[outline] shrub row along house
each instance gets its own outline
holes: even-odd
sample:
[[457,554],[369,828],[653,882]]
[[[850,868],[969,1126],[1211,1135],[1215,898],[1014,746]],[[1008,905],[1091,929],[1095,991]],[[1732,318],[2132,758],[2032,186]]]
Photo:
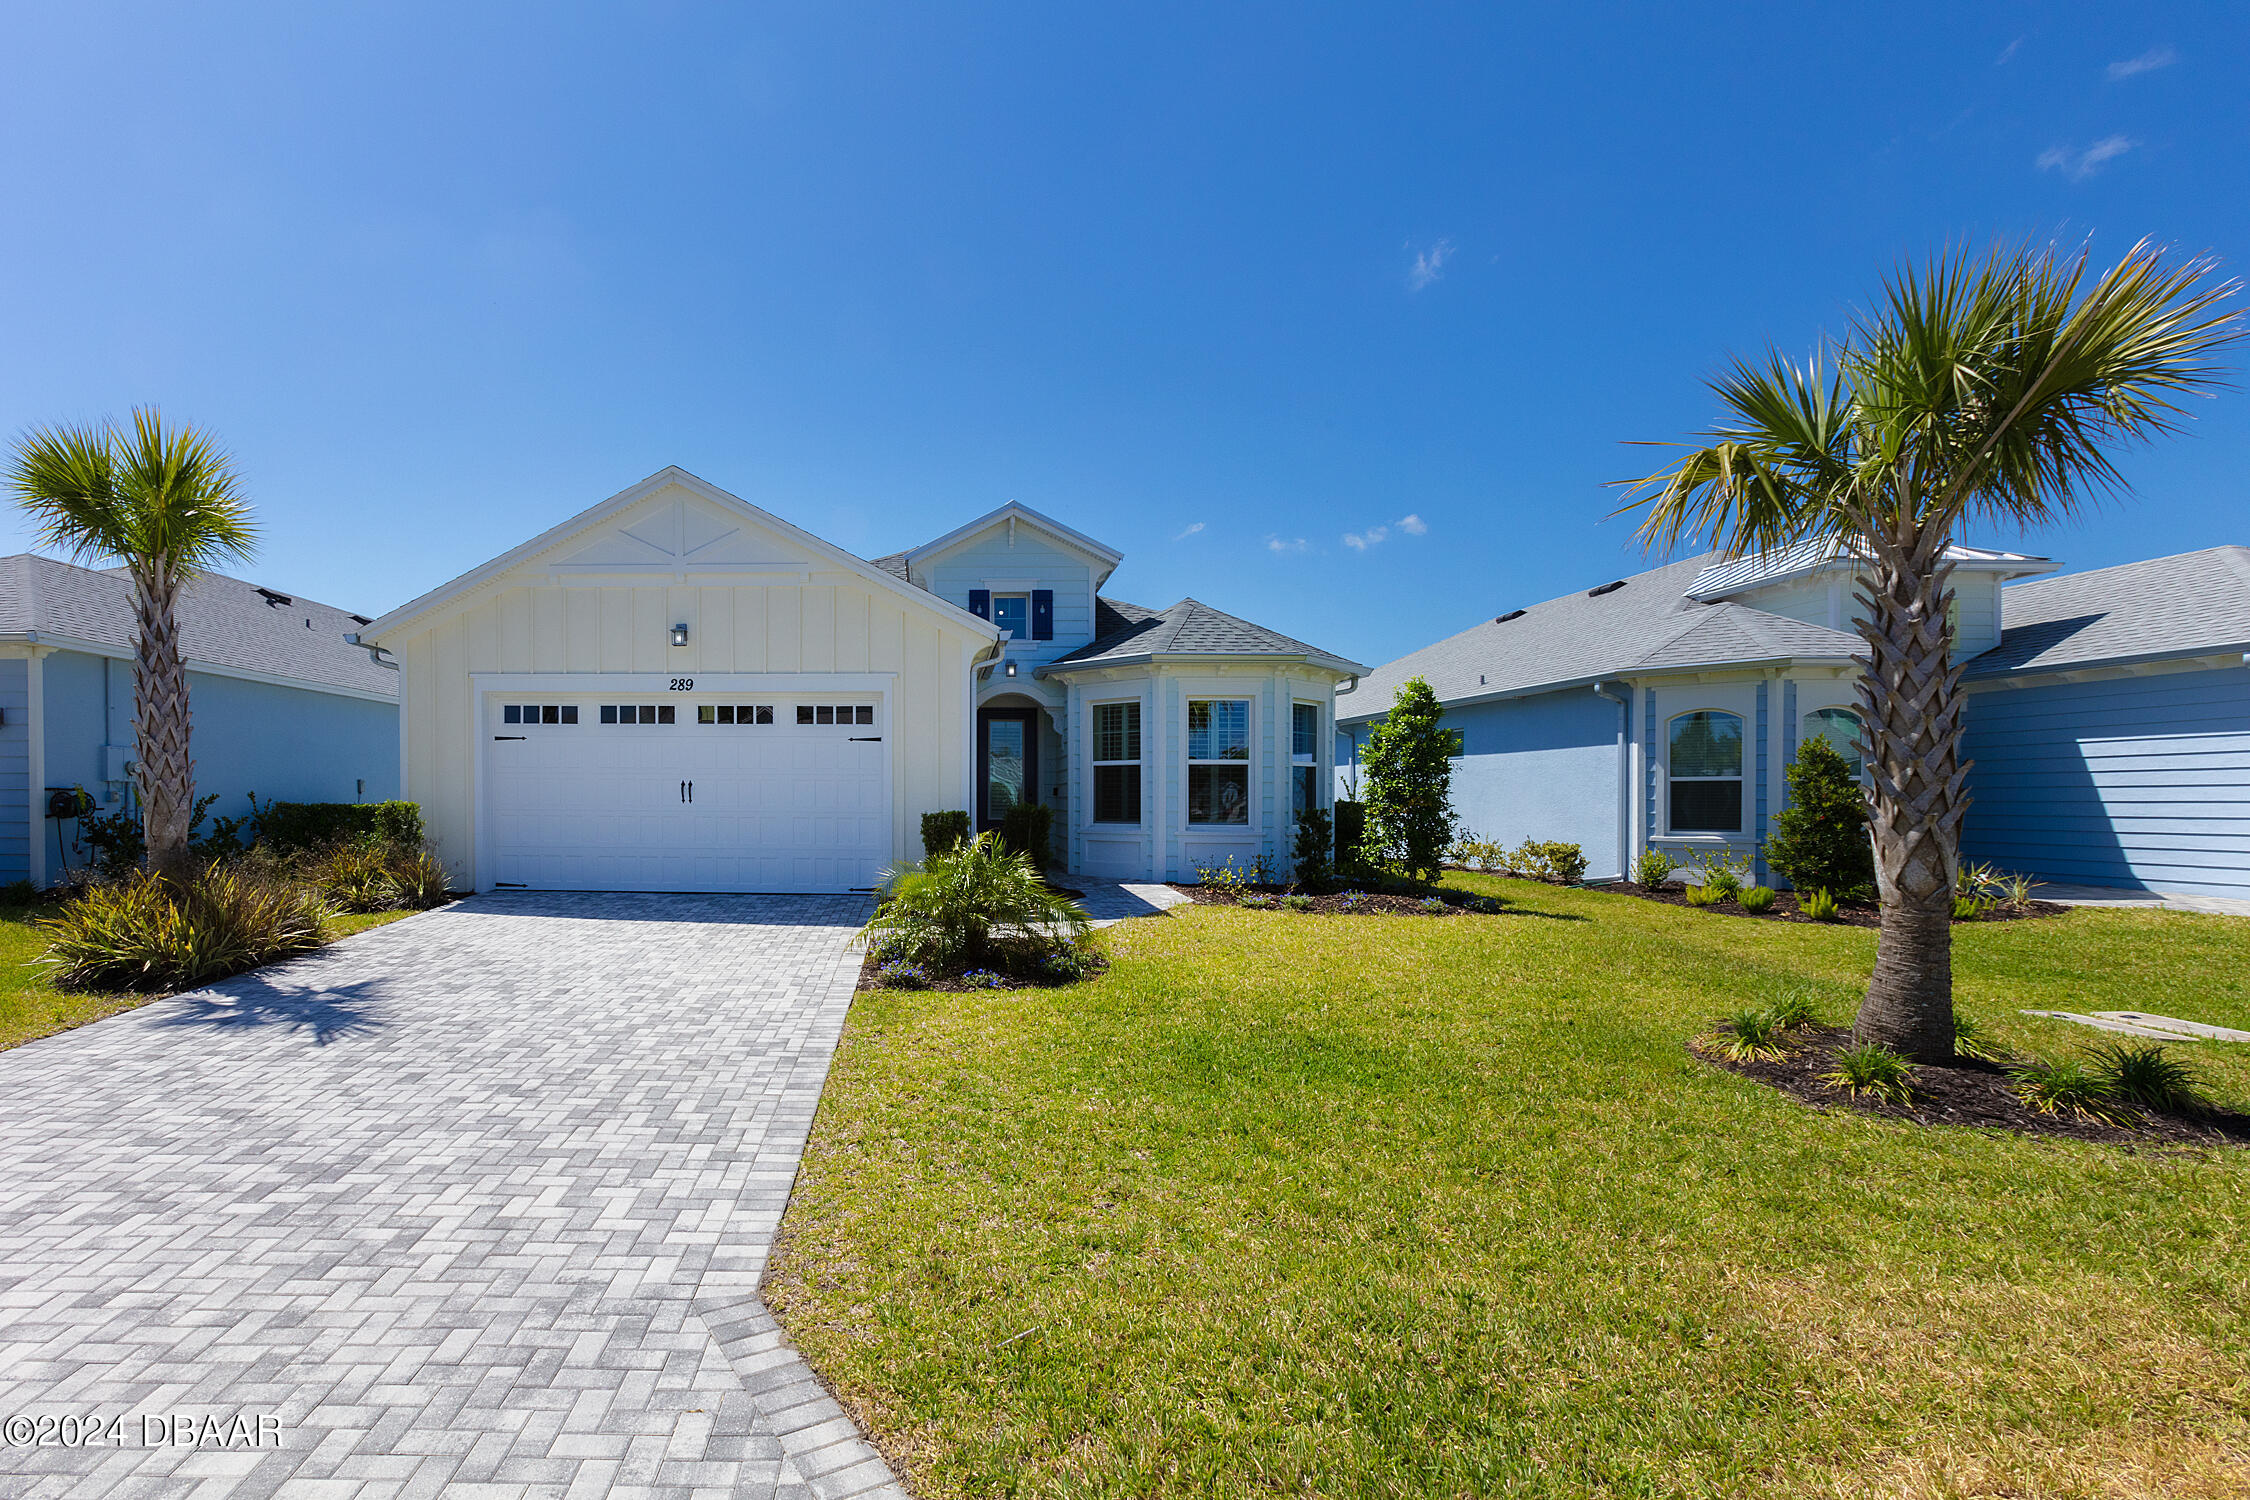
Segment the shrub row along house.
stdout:
[[[378,802],[396,796],[399,760],[397,675],[345,640],[367,618],[214,572],[194,580],[178,604],[180,636],[190,684],[196,781],[200,793],[215,793],[213,816],[245,815],[252,792],[262,799],[313,802]],[[95,813],[114,814],[129,805],[134,751],[133,705],[134,597],[124,571],[87,568],[33,554],[0,557],[0,882],[28,880],[42,887],[86,861],[73,793],[84,791]]]
[[377,620],[356,635],[401,664],[404,795],[420,803],[437,849],[465,888],[841,891],[872,887],[884,865],[920,855],[920,815],[960,807],[991,828],[1019,801],[1052,807],[1066,868],[1109,877],[1191,878],[1199,866],[1264,857],[1284,867],[1296,807],[1328,800],[1333,768],[1332,691],[1360,665],[1188,599],[1156,611],[1103,596],[1119,552],[1019,504],[1004,507],[917,548],[866,561],[679,469],[667,469]]
[[[1732,851],[1766,881],[1765,840],[1785,794],[1783,772],[1804,737],[1823,736],[1857,763],[1855,559],[1827,543],[1744,559],[1692,558],[1505,614],[1376,669],[1337,696],[1339,784],[1351,790],[1359,744],[1409,676],[1429,681],[1460,741],[1453,782],[1456,813],[1481,838],[1570,840],[1583,845],[1593,878],[1621,878],[1646,848],[1686,861],[1702,851]],[[1972,805],[1963,834],[1963,857],[2058,881],[2228,897],[2250,895],[2250,549],[2231,546],[2061,577],[2047,558],[1955,546],[1951,627],[1956,661],[1964,659]]]

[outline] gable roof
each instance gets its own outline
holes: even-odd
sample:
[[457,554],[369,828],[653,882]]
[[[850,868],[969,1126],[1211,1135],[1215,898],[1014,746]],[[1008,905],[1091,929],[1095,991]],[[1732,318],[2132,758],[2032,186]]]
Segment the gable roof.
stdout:
[[1351,675],[1366,671],[1359,664],[1187,598],[1162,611],[1103,597],[1097,601],[1097,636],[1093,641],[1035,670],[1035,676],[1100,666],[1136,664],[1160,658],[1271,656],[1300,657],[1311,663]]
[[548,551],[673,484],[719,506],[736,510],[757,524],[775,532],[841,570],[855,574],[885,590],[910,599],[945,618],[997,638],[993,625],[906,581],[903,575],[874,565],[677,466],[670,466],[573,516],[524,543],[385,614],[358,634],[371,643],[470,593],[485,582]]
[[1104,563],[1112,570],[1123,559],[1121,552],[1018,502],[1010,502],[935,539],[879,560],[877,566],[897,565],[897,576],[908,578],[912,564],[968,540],[998,524],[1011,521],[1043,531],[1055,539]]
[[[277,680],[395,701],[398,676],[345,639],[367,622],[363,616],[226,575],[207,572],[185,587],[177,607],[182,652],[189,668]],[[137,642],[133,587],[123,570],[97,570],[29,553],[0,558],[0,637],[130,656]]]
[[1652,671],[1678,671],[1786,659],[1845,662],[1860,648],[1857,636],[1727,601],[1705,603],[1689,597],[1688,589],[1719,559],[1708,554],[1671,563],[1597,588],[1567,594],[1485,622],[1377,668],[1336,701],[1339,721],[1386,713],[1400,684],[1411,676],[1424,676],[1441,702],[1509,696]]
[[1988,679],[2099,664],[2221,652],[2250,651],[2250,548],[2229,545],[2010,586],[2001,591],[2003,634],[1999,645],[1972,661],[1964,675],[1967,679]]

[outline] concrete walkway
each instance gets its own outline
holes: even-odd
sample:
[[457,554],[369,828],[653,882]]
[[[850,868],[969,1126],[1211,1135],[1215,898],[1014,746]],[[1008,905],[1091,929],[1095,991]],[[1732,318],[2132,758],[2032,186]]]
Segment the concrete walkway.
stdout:
[[358,936],[303,960],[0,1053],[0,1413],[119,1417],[79,1447],[0,1426],[0,1497],[55,1496],[782,1496],[825,1499],[904,1492],[784,1341],[756,1294],[852,991],[858,960],[843,944],[866,910],[860,898],[513,895],[477,898]]
[[2032,894],[2036,899],[2071,905],[2133,909],[2168,909],[2237,916],[2250,916],[2250,900],[2165,893],[2152,890],[2042,882],[2033,887]]
[[1098,929],[1120,921],[1156,915],[1193,899],[1165,884],[1146,882],[1123,882],[1078,875],[1057,875],[1056,882],[1082,893],[1076,900]]

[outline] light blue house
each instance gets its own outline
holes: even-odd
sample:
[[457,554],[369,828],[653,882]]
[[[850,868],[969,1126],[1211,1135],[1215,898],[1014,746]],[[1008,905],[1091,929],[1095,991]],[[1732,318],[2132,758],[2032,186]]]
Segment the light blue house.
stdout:
[[[1856,761],[1854,561],[1830,546],[1808,545],[1740,561],[1698,557],[1512,611],[1379,668],[1337,698],[1339,789],[1352,792],[1359,745],[1407,676],[1426,677],[1462,738],[1455,773],[1455,810],[1474,834],[1512,844],[1527,837],[1580,843],[1592,878],[1620,878],[1649,847],[1684,861],[1700,850],[1731,850],[1771,881],[1763,856],[1772,816],[1785,804],[1784,770],[1804,736],[1823,735]],[[2234,897],[2250,895],[2250,551],[2234,546],[2058,578],[2049,559],[1956,546],[1953,625],[1956,659],[1965,658],[1973,804],[1964,832],[1964,856],[2057,881]]]
[[[366,618],[215,573],[189,586],[178,609],[189,680],[197,794],[218,793],[213,815],[245,814],[253,791],[264,801],[381,801],[397,794],[399,755],[397,674],[345,640]],[[0,558],[0,882],[27,879],[43,886],[86,859],[75,818],[49,817],[51,793],[84,789],[100,812],[118,812],[132,796],[134,615],[131,585],[121,572],[90,569],[31,554]]]

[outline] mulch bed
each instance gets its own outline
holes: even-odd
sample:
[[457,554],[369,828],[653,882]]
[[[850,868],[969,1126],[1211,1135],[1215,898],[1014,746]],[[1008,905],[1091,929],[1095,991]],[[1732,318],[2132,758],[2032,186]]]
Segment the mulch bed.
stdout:
[[[1475,913],[1463,903],[1469,898],[1462,892],[1432,892],[1444,905],[1442,910],[1430,910],[1423,907],[1424,896],[1360,890],[1347,890],[1320,894],[1298,891],[1312,902],[1308,914],[1356,915],[1373,914],[1396,914],[1437,917]],[[1293,892],[1287,886],[1261,885],[1226,888],[1175,883],[1170,887],[1199,904],[1239,906],[1241,896],[1253,893],[1278,899]],[[1292,909],[1277,905],[1266,910],[1286,911]]]
[[1806,1104],[1908,1121],[1926,1126],[1951,1125],[2118,1144],[2207,1145],[2250,1145],[2250,1116],[2218,1111],[2197,1119],[2147,1113],[2133,1126],[2114,1125],[2073,1113],[2043,1113],[2017,1100],[2002,1069],[1991,1063],[1963,1058],[1951,1066],[1916,1066],[1912,1103],[1904,1107],[1857,1097],[1819,1080],[1831,1068],[1833,1055],[1852,1041],[1848,1028],[1821,1027],[1799,1032],[1789,1052],[1779,1060],[1731,1060],[1693,1040],[1688,1044],[1691,1054],[1711,1065],[1770,1086]]
[[[1002,982],[998,984],[969,984],[960,973],[932,975],[931,982],[921,989],[961,993],[975,993],[991,991],[1058,987],[1094,977],[1108,969],[1107,959],[1096,951],[1083,975],[1069,979],[1049,977],[1043,974],[1017,975],[993,966],[990,971],[999,974]],[[857,991],[892,991],[903,988],[883,984],[876,975],[880,965],[872,955],[864,956],[857,983]]]
[[[1703,908],[1688,908],[1732,917],[1809,923],[1815,921],[1802,913],[1796,892],[1779,890],[1771,907],[1761,913],[1749,913],[1731,899]],[[2068,908],[2054,902],[2036,901],[1992,906],[1975,918],[1955,918],[1955,924],[2048,918],[2067,912]],[[1631,882],[1617,882],[1595,887],[1603,891],[1624,894],[1663,904],[1687,907],[1684,884],[1670,881],[1654,888]],[[1873,928],[1880,927],[1879,908],[1872,902],[1839,902],[1835,916],[1824,924]]]

